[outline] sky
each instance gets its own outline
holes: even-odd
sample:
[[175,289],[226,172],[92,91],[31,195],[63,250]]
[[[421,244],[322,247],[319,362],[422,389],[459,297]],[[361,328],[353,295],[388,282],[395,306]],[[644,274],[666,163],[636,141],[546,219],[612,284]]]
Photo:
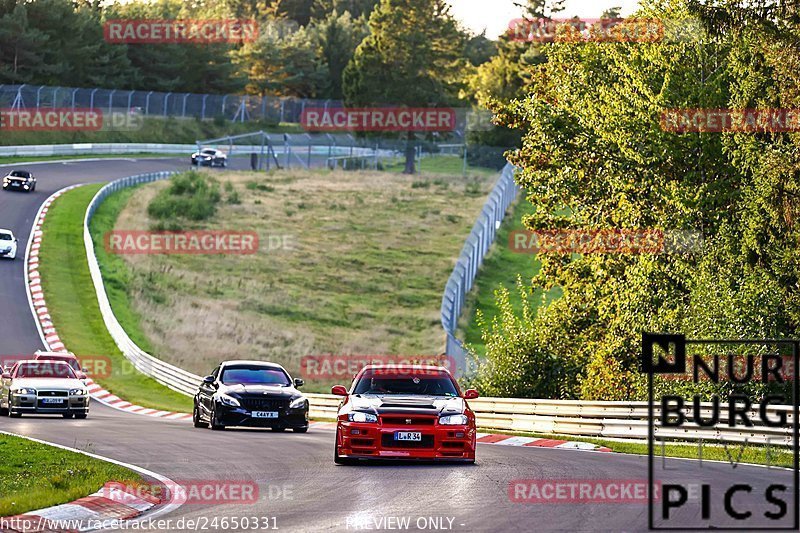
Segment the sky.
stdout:
[[[453,14],[475,33],[479,33],[486,29],[488,38],[495,38],[507,28],[510,21],[521,16],[521,10],[515,6],[515,0],[448,0],[453,7]],[[622,8],[621,15],[626,16],[635,11],[638,5],[638,0],[567,0],[565,4],[566,9],[557,15],[558,18],[569,18],[576,16],[583,18],[598,18],[606,9],[618,6]],[[517,4],[525,0],[516,0]]]

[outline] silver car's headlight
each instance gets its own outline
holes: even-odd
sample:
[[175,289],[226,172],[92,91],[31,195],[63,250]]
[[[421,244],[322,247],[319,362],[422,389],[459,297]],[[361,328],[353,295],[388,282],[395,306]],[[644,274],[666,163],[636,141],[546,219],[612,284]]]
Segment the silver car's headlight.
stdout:
[[232,397],[225,394],[219,394],[219,398],[221,402],[225,405],[227,405],[233,407],[240,407],[240,402],[236,399]]
[[306,398],[301,396],[291,402],[289,407],[292,409],[298,409],[306,407],[307,403],[307,402]]
[[69,395],[72,396],[84,396],[88,394],[88,390],[80,388],[75,388],[77,389],[72,389],[69,391]]
[[11,390],[12,394],[19,395],[34,395],[36,394],[36,390],[32,388],[17,388],[19,389]]
[[439,422],[442,425],[465,425],[469,422],[467,416],[463,414],[457,415],[452,415],[440,417]]
[[353,412],[348,415],[348,420],[354,422],[369,423],[377,423],[377,416],[373,414],[361,412]]

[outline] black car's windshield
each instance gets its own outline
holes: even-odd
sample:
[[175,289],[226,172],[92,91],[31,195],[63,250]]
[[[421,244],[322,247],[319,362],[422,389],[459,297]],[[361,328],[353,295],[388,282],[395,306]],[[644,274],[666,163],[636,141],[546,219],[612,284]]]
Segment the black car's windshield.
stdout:
[[442,396],[455,397],[458,393],[452,380],[446,374],[423,372],[417,375],[366,373],[358,379],[353,394],[389,394]]
[[283,370],[279,369],[261,366],[234,366],[224,368],[220,380],[223,384],[228,385],[242,384],[246,385],[250,384],[271,385],[289,386],[291,382],[288,376]]
[[11,234],[4,233],[0,233],[0,240],[4,240],[8,241],[13,240],[13,238]]
[[216,150],[212,150],[206,149],[207,150],[203,150],[202,153],[208,155],[214,155],[216,154]]
[[13,171],[9,174],[14,177],[18,177],[27,178],[29,175],[29,173],[24,171]]

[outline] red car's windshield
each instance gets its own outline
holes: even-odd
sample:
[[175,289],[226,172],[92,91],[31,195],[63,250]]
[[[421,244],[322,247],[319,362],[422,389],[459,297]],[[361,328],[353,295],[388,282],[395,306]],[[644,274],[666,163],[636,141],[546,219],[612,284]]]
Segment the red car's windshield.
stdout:
[[392,394],[446,396],[455,397],[459,395],[453,380],[447,374],[437,371],[429,371],[425,370],[405,373],[400,371],[387,372],[377,369],[372,371],[368,371],[360,376],[354,388],[353,394]]
[[60,361],[45,361],[41,362],[30,362],[20,363],[17,368],[15,378],[54,378],[77,379],[76,375],[72,368],[67,363]]
[[42,357],[37,357],[36,361],[53,361],[64,362],[68,364],[76,373],[82,370],[79,363],[77,359],[71,358],[65,358],[54,356],[40,356]]

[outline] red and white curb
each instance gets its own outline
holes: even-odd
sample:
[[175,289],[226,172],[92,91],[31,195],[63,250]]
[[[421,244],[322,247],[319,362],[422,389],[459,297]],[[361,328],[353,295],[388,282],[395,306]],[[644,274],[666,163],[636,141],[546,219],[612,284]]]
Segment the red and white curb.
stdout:
[[569,441],[556,439],[538,438],[497,434],[477,433],[477,443],[510,446],[537,447],[567,449],[586,451],[610,452],[613,451],[609,448],[590,443],[575,441]]
[[[44,296],[41,283],[41,276],[39,270],[39,254],[43,237],[42,226],[50,207],[55,200],[64,193],[82,185],[73,185],[60,190],[49,197],[41,206],[35,218],[31,232],[31,236],[26,253],[27,277],[28,283],[29,303],[43,343],[52,352],[64,352],[68,351],[58,334],[50,316]],[[126,401],[106,390],[92,380],[87,379],[87,388],[92,398],[106,405],[119,410],[136,414],[171,420],[187,420],[192,418],[191,414],[152,409],[139,406]]]
[[15,516],[0,518],[0,531],[26,533],[57,531],[61,532],[84,531],[96,529],[99,524],[117,522],[133,519],[148,511],[160,502],[158,499],[144,495],[134,495],[119,488],[120,484],[111,482],[93,494],[69,503],[55,506]]
[[165,476],[141,467],[81,450],[23,435],[0,431],[0,434],[8,435],[60,449],[69,451],[126,468],[163,485],[167,494],[176,495],[167,500],[160,500],[153,496],[133,494],[125,490],[123,484],[112,481],[93,494],[72,502],[8,517],[0,517],[0,531],[7,532],[32,533],[86,531],[101,529],[102,522],[118,523],[124,519],[128,523],[150,520],[178,509],[186,502],[185,493],[181,486]]
[[[586,451],[611,452],[610,448],[599,446],[594,444],[576,441],[569,441],[554,439],[526,437],[501,434],[490,434],[477,432],[477,443],[510,446],[539,447],[577,450]],[[319,422],[311,425],[318,429],[325,429],[336,430],[336,423],[330,422]]]

